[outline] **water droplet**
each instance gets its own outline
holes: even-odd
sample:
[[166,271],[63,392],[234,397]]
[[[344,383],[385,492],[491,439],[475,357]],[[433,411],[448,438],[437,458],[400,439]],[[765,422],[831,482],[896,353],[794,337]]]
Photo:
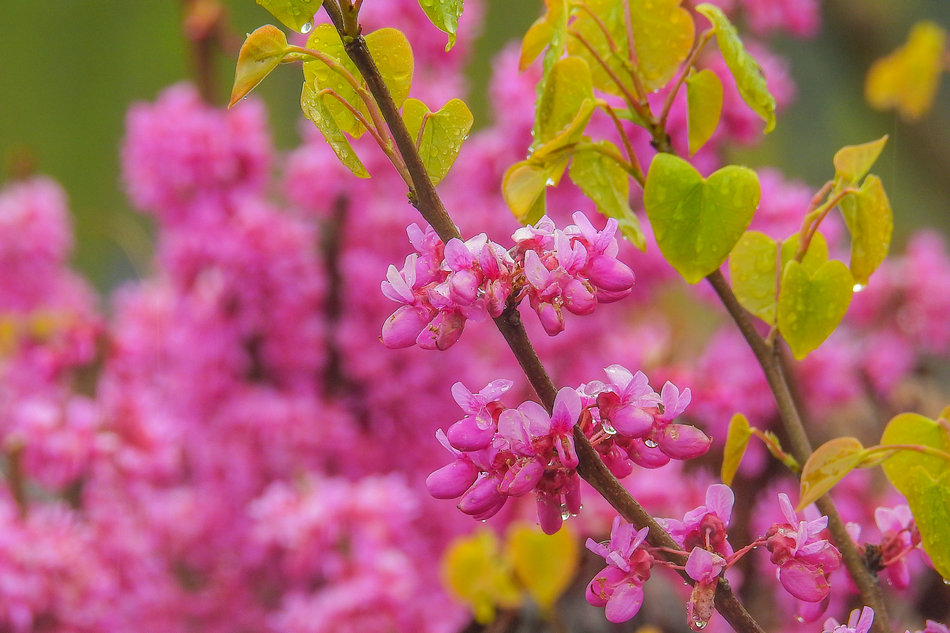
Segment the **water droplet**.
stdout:
[[300,29],[301,33],[306,34],[307,34],[312,30],[313,26],[313,20],[309,20],[302,25],[301,25]]
[[483,519],[479,521],[482,523],[486,523],[487,521],[487,519]]
[[605,433],[609,435],[616,435],[617,431],[608,420],[603,420],[601,424],[602,424],[602,428]]
[[555,186],[556,183],[555,183],[554,179],[549,177],[545,182],[546,186]]
[[561,507],[561,516],[562,520],[566,520],[570,518],[571,514],[566,505],[567,504],[562,504]]
[[708,623],[708,621],[695,621],[693,624],[693,628],[697,630],[701,630],[705,629]]
[[657,448],[658,446],[657,442],[651,439],[646,439],[648,440],[644,440],[644,444],[649,448]]
[[853,286],[853,293],[857,293],[862,291],[867,287],[863,284],[858,283]]
[[798,623],[804,623],[805,621],[805,620],[801,615],[797,615],[796,614],[795,619]]

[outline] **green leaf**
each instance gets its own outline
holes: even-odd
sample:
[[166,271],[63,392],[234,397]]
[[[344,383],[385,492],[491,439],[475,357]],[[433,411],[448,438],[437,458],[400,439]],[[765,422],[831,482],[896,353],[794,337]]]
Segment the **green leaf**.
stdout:
[[613,160],[596,149],[601,148],[619,155],[619,150],[609,141],[601,141],[589,147],[574,153],[569,172],[571,180],[596,204],[599,212],[607,217],[617,219],[622,235],[641,250],[645,250],[645,239],[638,219],[629,206],[629,177],[626,171]]
[[[694,25],[690,13],[680,6],[682,0],[629,0],[630,16],[634,46],[634,56],[630,54],[627,35],[625,2],[617,0],[587,0],[586,5],[600,20],[596,20],[586,11],[580,11],[571,26],[611,68],[609,74],[577,37],[570,37],[567,42],[569,54],[585,58],[592,68],[594,83],[598,89],[619,96],[635,91],[631,72],[635,72],[645,90],[651,92],[666,85],[689,54],[694,38]],[[636,66],[631,66],[630,57],[636,59]],[[608,40],[601,25],[606,28],[610,36]],[[622,87],[618,86],[613,77],[620,79]]]
[[888,139],[888,134],[879,139],[859,145],[846,146],[837,151],[833,159],[837,179],[848,185],[855,184],[866,175],[881,153]]
[[729,425],[724,450],[721,477],[724,484],[731,486],[735,475],[748,445],[751,435],[751,429],[747,419],[743,414],[737,413],[732,416]]
[[800,498],[797,510],[801,510],[818,499],[831,489],[834,485],[855,468],[863,460],[865,450],[860,441],[853,437],[839,437],[823,444],[814,451],[805,464],[802,471],[800,483]]
[[[411,84],[413,71],[413,55],[408,41],[400,31],[389,27],[368,34],[365,38],[366,44],[389,91],[397,108],[401,107],[408,95]],[[342,73],[319,60],[314,60],[303,63],[305,83],[315,83],[318,90],[330,89],[360,112],[366,120],[370,119],[369,112],[365,103],[355,88]],[[314,28],[307,41],[307,48],[321,52],[336,62],[341,69],[345,69],[355,79],[358,86],[365,89],[365,84],[355,66],[346,53],[341,39],[332,25],[322,24]],[[327,105],[338,127],[357,139],[365,132],[365,128],[353,114],[339,102],[329,101]]]
[[448,40],[444,50],[448,51],[455,45],[458,22],[463,10],[463,0],[419,0],[419,4],[433,25],[448,35]]
[[320,9],[323,0],[257,0],[257,4],[262,6],[287,27],[303,33],[308,33],[313,26],[313,16]]
[[932,477],[925,469],[919,466],[914,466],[911,471],[913,483],[907,491],[901,491],[907,499],[921,536],[922,546],[930,558],[936,571],[941,575],[946,582],[950,582],[950,515],[950,471],[945,472],[937,478]]
[[711,137],[719,123],[723,101],[723,86],[717,75],[711,69],[704,69],[686,78],[688,117],[688,141],[690,155],[695,154]]
[[449,172],[473,124],[473,116],[466,104],[458,99],[452,99],[433,114],[423,102],[410,98],[405,101],[403,108],[403,117],[410,135],[416,140],[419,152],[433,185],[438,184]]
[[507,553],[512,563],[516,576],[533,600],[545,612],[549,612],[557,600],[569,586],[575,575],[580,557],[577,536],[565,526],[553,535],[547,535],[536,527],[529,527],[522,525],[515,525],[509,530]]
[[[510,166],[504,176],[502,186],[503,197],[514,215],[523,224],[534,224],[545,214],[545,189],[553,180],[550,168],[543,165],[535,164],[528,161],[523,161]],[[561,164],[561,171],[566,167],[567,159],[562,159]]]
[[312,121],[324,137],[342,164],[360,178],[370,178],[369,174],[350,145],[346,137],[337,124],[327,105],[327,100],[335,101],[333,97],[319,91],[305,83],[303,87],[301,98],[301,108],[306,118]]
[[[812,237],[801,263],[805,271],[812,275],[824,264],[829,260],[827,241],[820,232],[815,232]],[[781,271],[795,256],[800,246],[800,235],[796,233],[789,237],[782,243],[781,254]]]
[[[950,428],[945,424],[915,413],[904,413],[891,418],[880,439],[882,445],[906,444],[928,446],[946,452],[950,452]],[[922,468],[934,479],[940,479],[950,468],[950,464],[937,456],[908,451],[899,451],[883,464],[884,472],[893,485],[906,496],[905,490],[909,488],[912,482],[911,470],[915,466]]]
[[775,312],[778,290],[778,282],[779,248],[776,242],[762,232],[748,231],[742,235],[729,256],[730,278],[733,290],[740,304],[751,313],[771,325],[775,323]]
[[717,269],[723,263],[751,220],[760,197],[759,183],[755,172],[745,167],[733,166],[724,167],[705,179],[686,161],[673,155],[660,153],[654,158],[649,170],[644,191],[644,205],[660,250],[673,267],[690,283],[694,284]]
[[228,107],[231,107],[246,95],[274,70],[288,52],[288,45],[285,34],[279,29],[271,25],[266,25],[260,27],[248,35],[240,50],[235,73],[235,78]]
[[[554,160],[561,162],[563,154],[568,153],[582,140],[586,127],[595,109],[594,100],[585,100],[571,123],[552,138],[533,150],[529,159],[535,163],[546,163]],[[557,175],[552,184],[557,184],[561,175]]]
[[713,26],[717,37],[717,41],[724,60],[735,80],[740,95],[748,106],[766,122],[764,133],[770,132],[775,126],[775,100],[768,90],[764,74],[759,64],[746,50],[735,29],[721,9],[711,4],[705,3],[696,7],[697,11],[709,19]]
[[551,23],[544,17],[537,20],[528,30],[522,41],[520,57],[519,58],[519,70],[523,71],[533,62],[550,43],[554,35],[554,28]]
[[840,206],[851,237],[852,244],[851,249],[850,269],[856,283],[867,284],[870,276],[883,261],[889,250],[893,228],[893,216],[889,201],[879,178],[870,174],[856,193],[848,195],[842,200]]
[[593,101],[594,97],[590,68],[586,61],[578,57],[567,57],[556,62],[552,69],[539,99],[536,110],[536,119],[534,128],[535,138],[532,145],[534,149],[552,139],[572,123],[586,101]]
[[800,360],[817,347],[832,333],[844,316],[852,296],[854,280],[846,265],[836,260],[827,261],[811,274],[805,265],[793,260],[786,264],[783,272],[777,308],[777,318],[779,330],[789,345],[796,359]]

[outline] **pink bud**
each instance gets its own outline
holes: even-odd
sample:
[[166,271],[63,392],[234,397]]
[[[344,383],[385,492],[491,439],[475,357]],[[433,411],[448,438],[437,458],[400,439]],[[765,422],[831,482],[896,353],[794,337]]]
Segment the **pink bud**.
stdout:
[[638,465],[645,468],[658,468],[668,464],[671,458],[656,447],[647,446],[643,440],[635,439],[630,442],[628,449],[628,456]]
[[382,331],[381,340],[385,346],[395,349],[412,346],[422,331],[432,318],[432,314],[425,308],[408,305],[404,305],[399,308],[385,321]]
[[779,578],[783,586],[790,594],[799,599],[808,602],[821,602],[829,593],[831,588],[824,573],[820,568],[809,566],[793,558],[783,567],[779,571]]
[[519,459],[509,467],[499,487],[499,491],[504,494],[517,497],[527,493],[535,488],[541,480],[545,469],[544,464],[536,459]]
[[589,259],[584,271],[592,283],[602,289],[613,292],[628,291],[635,284],[635,276],[633,271],[627,266],[615,258],[604,255],[595,255]]
[[462,496],[458,507],[463,513],[471,515],[479,515],[489,510],[498,504],[499,499],[504,500],[503,495],[497,490],[500,482],[498,478],[494,476],[488,476],[477,480]]
[[460,337],[464,327],[465,319],[462,315],[456,312],[439,312],[425,327],[418,335],[415,343],[424,349],[445,350],[452,346]]
[[695,458],[707,453],[712,440],[699,429],[690,425],[670,424],[657,439],[660,449],[671,458],[683,460]]
[[452,274],[450,278],[450,298],[456,303],[460,305],[469,305],[474,302],[477,297],[479,286],[479,281],[477,276],[470,270],[461,270]]
[[549,336],[553,336],[559,334],[564,328],[563,316],[561,314],[560,309],[550,303],[541,303],[535,308],[543,328]]
[[446,434],[451,445],[460,451],[474,451],[482,449],[489,445],[495,432],[494,424],[490,424],[484,427],[480,426],[476,417],[468,416],[451,425]]
[[591,313],[597,308],[597,301],[594,294],[588,286],[578,279],[571,279],[563,290],[562,296],[564,301],[564,305],[571,313],[579,315],[586,315]]
[[559,497],[549,494],[539,492],[536,496],[537,500],[537,507],[540,526],[543,532],[550,535],[556,533],[560,528],[563,522],[561,506]]
[[642,437],[649,433],[653,427],[654,420],[652,415],[638,407],[632,406],[620,406],[610,411],[609,415],[610,421],[619,434],[628,437]]
[[436,470],[427,477],[426,486],[430,494],[436,499],[454,499],[463,494],[474,482],[479,471],[469,460],[458,460]]

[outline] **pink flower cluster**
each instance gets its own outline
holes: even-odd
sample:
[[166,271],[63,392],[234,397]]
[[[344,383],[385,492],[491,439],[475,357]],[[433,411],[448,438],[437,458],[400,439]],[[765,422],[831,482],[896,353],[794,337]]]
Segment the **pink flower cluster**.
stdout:
[[668,382],[661,397],[652,390],[641,372],[635,376],[617,364],[606,369],[617,381],[610,383],[591,382],[576,390],[566,387],[559,390],[550,416],[540,404],[528,400],[515,409],[507,408],[497,399],[513,385],[509,380],[496,380],[474,395],[459,382],[452,388],[455,399],[466,415],[445,432],[437,432],[438,439],[456,460],[432,473],[426,481],[431,495],[445,500],[460,497],[459,510],[478,519],[487,519],[499,511],[509,497],[518,497],[535,490],[541,527],[547,534],[557,532],[566,516],[579,512],[581,499],[573,432],[575,423],[596,448],[611,457],[608,465],[619,477],[631,473],[633,461],[652,468],[673,458],[686,460],[705,453],[710,440],[696,427],[671,423],[689,403],[689,389],[682,393]]
[[813,520],[799,520],[787,495],[780,493],[778,499],[786,522],[773,524],[766,534],[766,547],[771,553],[771,562],[778,566],[777,574],[782,586],[793,596],[806,602],[821,603],[819,614],[827,607],[827,599],[831,589],[827,576],[841,565],[841,554],[824,536],[829,519],[825,515]]
[[633,271],[617,259],[616,220],[610,219],[599,232],[581,212],[573,215],[575,224],[559,231],[548,217],[542,218],[536,225],[520,228],[512,235],[516,245],[510,253],[482,233],[464,242],[454,238],[444,245],[431,228],[423,231],[414,223],[406,230],[416,252],[408,256],[401,271],[390,265],[381,290],[386,297],[403,304],[385,321],[380,339],[387,347],[400,348],[415,344],[425,349],[447,349],[457,341],[467,321],[498,317],[510,305],[516,305],[526,297],[549,335],[556,335],[564,329],[563,309],[578,315],[591,314],[598,304],[616,301],[629,294],[635,281]]
[[608,621],[615,623],[625,622],[633,617],[639,610],[643,602],[643,585],[650,577],[654,560],[649,551],[642,547],[649,531],[647,527],[635,532],[632,525],[618,516],[614,519],[609,541],[600,543],[589,538],[586,543],[587,549],[605,559],[607,564],[589,583],[586,590],[587,602],[598,607],[605,607],[605,615]]

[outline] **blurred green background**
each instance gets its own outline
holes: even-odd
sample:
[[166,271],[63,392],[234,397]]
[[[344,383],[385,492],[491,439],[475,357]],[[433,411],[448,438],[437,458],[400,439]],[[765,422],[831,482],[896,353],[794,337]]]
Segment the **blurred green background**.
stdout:
[[[182,33],[182,3],[175,0],[43,0],[0,0],[0,174],[5,178],[32,165],[61,182],[69,193],[77,234],[76,265],[102,289],[136,274],[136,261],[146,261],[149,221],[131,210],[119,182],[118,151],[127,107],[136,100],[152,100],[162,88],[192,75],[190,48]],[[871,111],[863,102],[863,78],[871,62],[902,44],[912,23],[924,17],[950,29],[950,0],[828,0],[823,3],[824,20],[819,37],[809,40],[777,38],[773,46],[789,60],[798,89],[797,102],[780,117],[777,129],[757,149],[737,152],[733,159],[754,166],[773,164],[817,187],[831,175],[831,156],[841,145],[869,141],[887,132],[892,138],[876,170],[882,177],[895,210],[898,242],[915,226],[928,225],[950,233],[950,82],[943,80],[934,110],[924,120],[909,126],[892,114]],[[469,99],[479,123],[487,120],[484,88],[493,54],[507,42],[523,32],[540,11],[541,0],[487,0],[486,24],[468,71],[474,83]],[[298,74],[279,71],[257,91],[267,101],[278,148],[290,148],[296,143]],[[238,36],[274,19],[251,0],[226,0],[230,29]],[[225,103],[235,60],[222,53],[215,56],[219,102]],[[371,11],[374,1],[365,0],[364,11]]]

